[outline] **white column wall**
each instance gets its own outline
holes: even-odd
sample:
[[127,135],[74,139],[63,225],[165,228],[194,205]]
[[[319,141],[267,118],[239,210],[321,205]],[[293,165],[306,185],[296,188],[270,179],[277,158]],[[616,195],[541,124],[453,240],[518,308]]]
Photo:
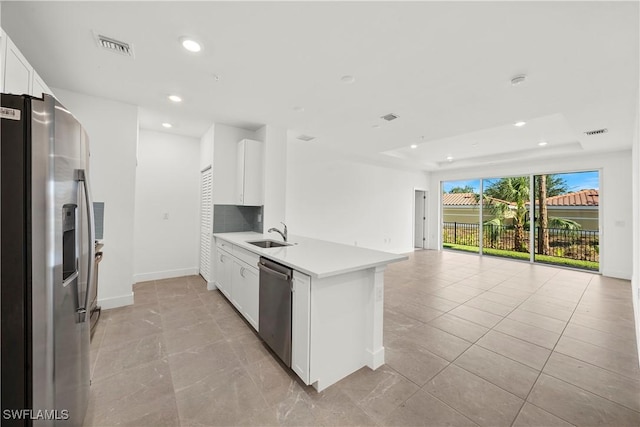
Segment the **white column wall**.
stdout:
[[258,130],[256,134],[264,143],[264,223],[263,221],[265,231],[272,227],[275,227],[282,230],[282,224],[279,222],[286,222],[286,199],[287,177],[287,130],[269,125]]
[[636,110],[636,116],[635,129],[632,150],[633,174],[632,172],[633,192],[633,256],[632,293],[634,310],[636,327],[636,338],[639,357],[640,355],[640,94],[639,92],[638,102]]
[[136,154],[138,139],[138,108],[132,105],[97,97],[89,96],[57,88],[53,89],[61,103],[75,115],[85,128],[89,136],[91,157],[90,164],[90,174],[94,200],[105,202],[104,231],[104,257],[99,268],[98,303],[104,309],[133,304],[132,288],[134,271],[134,220],[136,165]]

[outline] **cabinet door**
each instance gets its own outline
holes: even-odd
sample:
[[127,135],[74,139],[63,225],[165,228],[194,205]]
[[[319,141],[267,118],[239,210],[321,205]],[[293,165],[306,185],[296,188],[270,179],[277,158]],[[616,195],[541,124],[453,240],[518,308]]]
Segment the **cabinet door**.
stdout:
[[45,93],[48,94],[53,95],[51,90],[34,70],[32,80],[32,95],[36,97],[41,98]]
[[237,159],[236,182],[236,189],[237,205],[244,205],[244,187],[245,179],[244,181],[245,171],[245,140],[243,140],[238,143],[237,150],[237,154],[236,161]]
[[293,280],[292,309],[292,358],[291,369],[302,379],[305,384],[310,384],[310,289],[310,277],[304,274],[294,271]]
[[13,43],[10,38],[6,37],[7,46],[4,67],[4,92],[18,95],[27,94],[31,94],[31,87],[33,70],[31,66]]
[[6,41],[7,37],[5,32],[0,28],[0,92],[4,93],[4,80],[5,67],[6,55],[7,43]]
[[240,261],[235,258],[232,258],[232,271],[231,276],[232,288],[230,293],[231,295],[231,301],[236,308],[243,314],[243,309],[245,297],[245,285],[244,280],[242,274],[242,266]]
[[248,322],[253,326],[256,331],[258,330],[259,320],[259,273],[258,269],[244,265],[241,270],[240,274],[243,281],[244,298],[243,305],[243,313]]
[[231,299],[231,257],[219,248],[216,253],[215,277],[216,285],[220,291],[228,298],[226,299]]
[[250,140],[245,140],[244,157],[244,188],[243,205],[258,206],[263,205],[263,186],[264,182],[263,175],[263,155],[262,142]]

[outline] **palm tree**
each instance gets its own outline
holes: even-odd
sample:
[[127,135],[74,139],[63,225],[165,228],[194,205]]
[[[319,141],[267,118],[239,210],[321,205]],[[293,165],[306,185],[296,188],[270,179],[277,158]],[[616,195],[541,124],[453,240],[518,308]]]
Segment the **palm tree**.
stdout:
[[547,175],[541,175],[536,177],[538,190],[539,216],[538,214],[538,254],[548,255],[550,251],[549,236],[548,223],[547,204],[546,200],[547,196]]
[[[485,203],[492,211],[502,218],[511,218],[515,229],[514,250],[521,252],[527,252],[526,241],[524,232],[527,212],[526,204],[530,199],[529,177],[510,177],[508,178],[503,178],[489,185],[483,194],[486,196]],[[507,202],[511,202],[515,204],[515,209],[505,203],[494,199],[500,199]]]
[[[566,193],[568,188],[565,180],[561,177],[554,175],[540,175],[535,177],[535,185],[538,198],[538,203],[539,209],[537,222],[538,224],[538,254],[550,255],[549,232],[549,221],[552,219],[548,217],[547,205],[546,198]],[[555,222],[559,227],[552,228],[570,228],[574,225],[567,223],[569,222],[579,225],[573,221],[558,218],[554,218]]]

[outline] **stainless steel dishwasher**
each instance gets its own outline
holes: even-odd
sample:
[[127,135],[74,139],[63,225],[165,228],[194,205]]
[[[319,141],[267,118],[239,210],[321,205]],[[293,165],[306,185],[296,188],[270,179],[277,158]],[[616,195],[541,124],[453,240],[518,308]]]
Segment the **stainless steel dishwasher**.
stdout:
[[291,367],[291,333],[292,311],[292,291],[293,269],[264,258],[260,258],[258,266],[260,271],[259,284],[259,335],[282,360],[287,366]]

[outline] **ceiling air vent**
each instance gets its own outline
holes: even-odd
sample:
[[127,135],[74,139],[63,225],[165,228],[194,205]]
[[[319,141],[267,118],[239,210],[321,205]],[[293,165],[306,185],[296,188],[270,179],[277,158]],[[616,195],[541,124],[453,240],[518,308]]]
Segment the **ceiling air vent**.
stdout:
[[593,135],[598,135],[603,134],[608,132],[608,130],[607,128],[603,128],[603,129],[592,130],[590,131],[584,132],[585,134],[590,136]]
[[315,139],[315,137],[307,135],[302,134],[297,137],[297,139],[307,142],[311,141]]
[[381,118],[387,121],[392,121],[398,118],[399,116],[395,114],[391,113],[390,113],[383,116],[381,116]]
[[113,39],[99,34],[95,34],[96,39],[98,46],[107,50],[127,56],[134,57],[133,46],[131,44]]

